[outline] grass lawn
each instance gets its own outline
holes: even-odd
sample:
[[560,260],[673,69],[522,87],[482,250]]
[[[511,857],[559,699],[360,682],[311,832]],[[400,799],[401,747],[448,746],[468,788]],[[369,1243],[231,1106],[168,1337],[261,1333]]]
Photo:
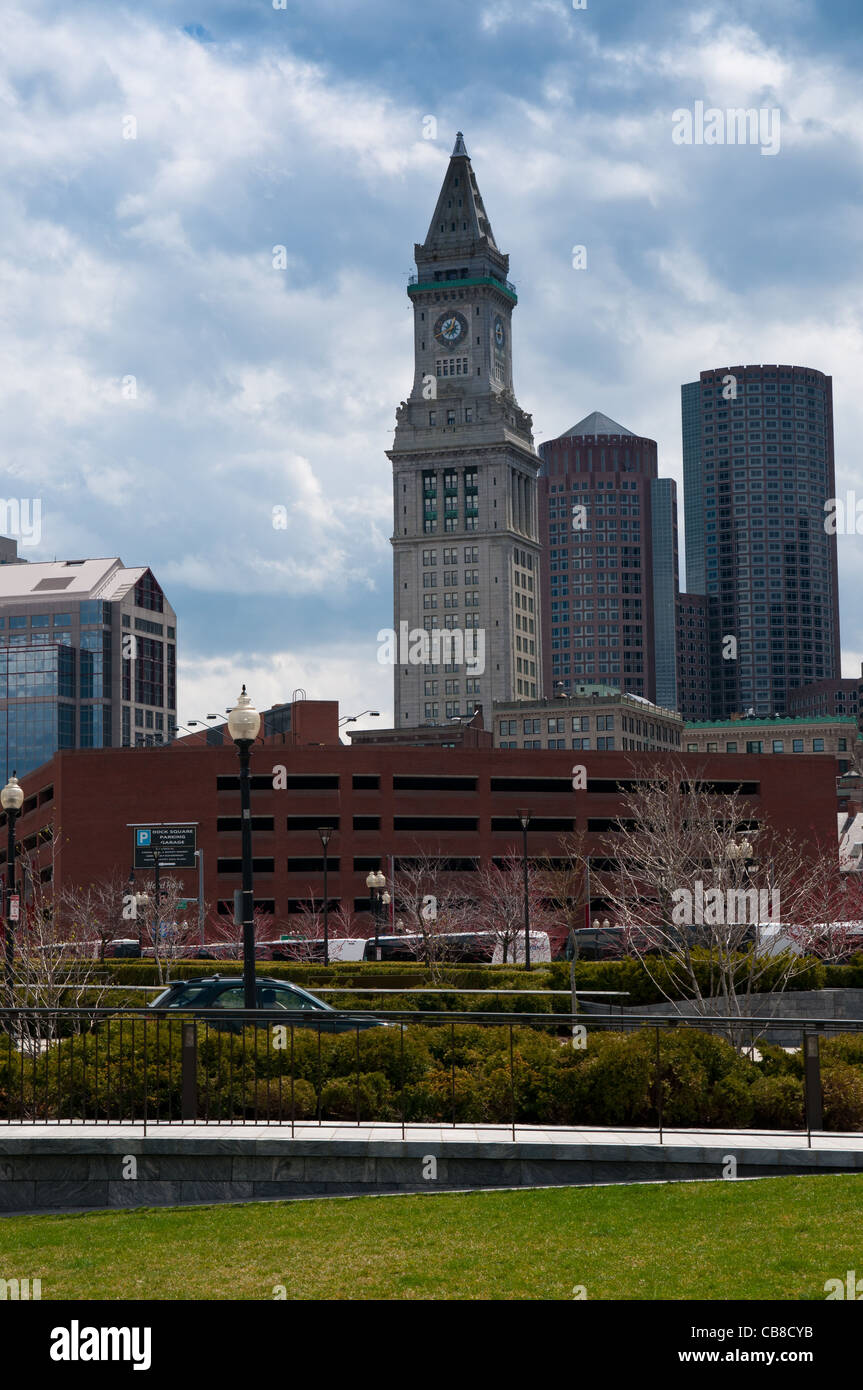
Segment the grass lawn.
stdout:
[[863,1267],[863,1238],[859,1218],[863,1194],[863,1174],[681,1184],[365,1198],[84,1214],[0,1218],[0,1277],[42,1277],[42,1299],[272,1300],[275,1286],[284,1285],[290,1299],[572,1299],[574,1286],[585,1285],[588,1299],[824,1299],[824,1281]]

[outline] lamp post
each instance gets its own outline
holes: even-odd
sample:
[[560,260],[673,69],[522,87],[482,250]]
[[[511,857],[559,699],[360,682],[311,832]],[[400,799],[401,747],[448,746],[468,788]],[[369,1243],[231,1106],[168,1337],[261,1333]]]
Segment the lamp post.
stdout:
[[16,890],[16,862],[15,822],[23,804],[24,794],[14,771],[0,793],[0,804],[6,813],[8,830],[7,865],[7,896],[5,938],[5,978],[7,1001],[10,1007],[14,1004],[14,992],[12,975],[14,960],[14,944],[12,908],[12,900]]
[[[726,847],[726,853],[731,862],[733,879],[739,906],[739,894],[740,886],[744,879],[747,883],[751,883],[752,870],[755,865],[753,846],[745,835],[742,841],[732,840]],[[755,927],[755,937],[759,936],[757,921]],[[730,924],[736,926],[740,924],[735,922]]]
[[328,866],[327,847],[332,834],[332,827],[326,826],[320,826],[318,831],[323,853],[324,899],[324,963],[327,967],[329,963],[328,934]]
[[380,947],[379,943],[380,921],[383,908],[388,905],[391,899],[386,887],[386,879],[382,871],[371,871],[367,877],[366,884],[370,894],[374,921],[375,937],[375,959],[380,961]]
[[237,748],[240,765],[242,853],[242,913],[244,1008],[252,1011],[256,1005],[253,875],[250,796],[250,756],[251,748],[260,731],[261,717],[243,686],[237,704],[228,714],[229,733]]
[[743,841],[731,840],[726,847],[726,855],[730,859],[735,882],[738,886],[743,876],[748,874],[754,859],[753,847],[748,839],[744,837]]
[[524,905],[525,957],[525,969],[530,972],[531,966],[530,943],[530,923],[528,869],[527,844],[527,830],[532,814],[529,809],[517,810],[517,815],[522,827],[523,837],[523,871]]
[[379,711],[371,709],[367,709],[354,716],[342,716],[338,722],[340,728],[352,722],[356,722],[360,718],[368,714],[372,717],[380,717]]
[[160,875],[160,854],[158,849],[153,849],[154,869],[154,895],[155,899],[154,910],[154,929],[153,936],[154,958],[158,958],[159,944],[161,937],[161,907],[162,893]]
[[129,893],[134,895],[135,912],[134,916],[138,929],[138,942],[139,954],[143,953],[143,934],[142,930],[143,920],[143,914],[149,902],[149,895],[143,891],[135,891],[135,870],[134,865],[130,871],[128,882]]

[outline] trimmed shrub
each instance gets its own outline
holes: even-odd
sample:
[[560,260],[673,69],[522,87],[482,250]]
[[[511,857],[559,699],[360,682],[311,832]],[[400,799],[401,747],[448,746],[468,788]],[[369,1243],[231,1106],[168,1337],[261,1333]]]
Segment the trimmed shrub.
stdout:
[[771,1129],[802,1129],[804,1122],[804,1096],[802,1079],[787,1075],[775,1074],[757,1077],[751,1087],[752,1108],[751,1125]]
[[845,1062],[833,1061],[829,1067],[822,1068],[823,1122],[825,1129],[836,1131],[849,1131],[858,1132],[863,1130],[863,1069]]
[[[276,1046],[272,1028],[247,1028],[243,1034],[198,1027],[198,1112],[201,1119],[290,1118],[292,1075],[295,1118],[353,1121],[359,1119],[466,1123],[578,1125],[656,1125],[660,1083],[663,1118],[667,1126],[797,1128],[804,1126],[802,1055],[760,1044],[760,1062],[739,1053],[728,1039],[699,1029],[679,1027],[661,1031],[658,1075],[655,1030],[608,1031],[589,1027],[586,1048],[574,1047],[569,1034],[553,1026],[491,1026],[442,1020],[440,1024],[371,1029],[359,1033],[359,1081],[356,1033],[318,1035],[314,1030],[296,1027],[286,1047]],[[0,1118],[89,1120],[180,1119],[182,1097],[181,1016],[169,1022],[114,1017],[92,1032],[55,1041],[41,1054],[0,1049]],[[863,1130],[863,1039],[844,1034],[821,1043],[825,1125],[828,1129]]]

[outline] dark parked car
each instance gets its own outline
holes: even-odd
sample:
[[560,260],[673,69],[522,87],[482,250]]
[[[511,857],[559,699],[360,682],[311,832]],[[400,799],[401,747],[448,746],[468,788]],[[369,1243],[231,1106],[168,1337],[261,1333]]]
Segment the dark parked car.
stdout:
[[[300,1027],[311,1027],[326,1032],[351,1032],[379,1026],[391,1026],[383,1020],[363,1013],[353,1013],[339,1016],[333,1007],[298,986],[275,979],[259,978],[257,982],[257,1007],[270,1015],[259,1026],[270,1027],[275,1022],[274,1011],[284,1011],[291,1016],[284,1019],[285,1023]],[[150,1008],[175,1009],[194,1014],[204,1010],[242,1010],[244,1006],[244,989],[242,976],[215,976],[208,978],[174,982],[148,1004]],[[243,1019],[227,1017],[219,1019],[217,1015],[207,1012],[207,1021],[211,1026],[228,1031],[242,1031]]]

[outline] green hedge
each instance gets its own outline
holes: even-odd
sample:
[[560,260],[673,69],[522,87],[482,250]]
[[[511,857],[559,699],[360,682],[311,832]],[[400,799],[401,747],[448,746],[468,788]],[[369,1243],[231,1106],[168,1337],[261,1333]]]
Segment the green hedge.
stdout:
[[[501,995],[493,998],[458,993],[462,990],[553,989],[568,990],[571,982],[569,962],[540,963],[529,974],[517,966],[449,965],[434,975],[424,967],[401,963],[335,963],[329,967],[309,963],[257,962],[258,974],[292,981],[312,992],[327,985],[364,988],[383,987],[380,994],[321,995],[336,1007],[351,1009],[423,1009],[429,1011],[569,1012],[569,1001],[564,995],[534,996]],[[650,972],[635,958],[576,962],[576,985],[581,989],[624,991],[625,997],[608,1002],[632,1007],[653,1004],[680,993],[674,989],[668,965],[659,958],[650,959]],[[863,988],[863,953],[846,966],[826,965],[812,958],[800,963],[788,986],[795,990],[833,988]],[[158,971],[152,961],[115,961],[100,966],[97,978],[109,984],[158,984]],[[240,962],[180,961],[171,963],[172,979],[194,979],[217,973],[224,975],[240,973]],[[759,980],[762,993],[772,991],[782,974],[783,962],[772,961]],[[706,995],[710,987],[710,963],[704,953],[694,953],[700,987]],[[102,1002],[130,1006],[144,1002],[153,995],[121,995],[112,991]],[[452,987],[452,993],[420,995],[409,991],[423,987]],[[394,997],[390,990],[408,991]],[[93,1002],[94,995],[87,993],[86,1002]]]
[[[589,1029],[586,1049],[575,1048],[557,1029],[458,1024],[367,1030],[361,1033],[359,1081],[356,1073],[357,1035],[317,1036],[312,1030],[296,1029],[291,1043],[279,1049],[268,1029],[247,1029],[244,1035],[200,1031],[198,1051],[198,1115],[209,1119],[290,1118],[292,1101],[295,1118],[398,1120],[432,1122],[508,1123],[514,1115],[519,1123],[558,1125],[655,1125],[658,1119],[656,1037],[652,1029],[626,1033]],[[180,1027],[113,1019],[92,1033],[59,1041],[38,1057],[0,1051],[0,1118],[141,1119],[145,1108],[151,1119],[179,1118],[181,1094]],[[670,1126],[801,1128],[803,1124],[803,1080],[801,1055],[764,1045],[760,1062],[741,1056],[726,1039],[697,1030],[679,1028],[659,1034],[663,1121]],[[827,1129],[863,1130],[863,1038],[855,1034],[822,1041],[824,1120]],[[25,1112],[16,1105],[23,1079]]]

